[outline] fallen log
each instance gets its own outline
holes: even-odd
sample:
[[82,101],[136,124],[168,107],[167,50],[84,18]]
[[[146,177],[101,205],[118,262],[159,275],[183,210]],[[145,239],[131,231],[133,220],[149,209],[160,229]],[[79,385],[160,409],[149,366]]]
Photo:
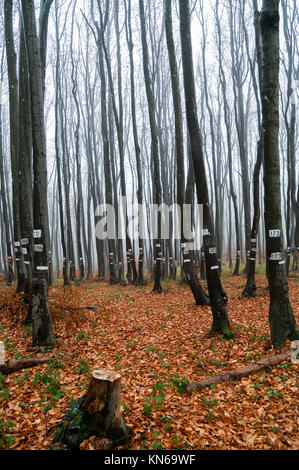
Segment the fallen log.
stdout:
[[229,381],[233,380],[237,380],[241,378],[264,369],[268,367],[272,367],[277,365],[284,361],[290,359],[291,353],[291,349],[280,354],[263,359],[258,362],[250,364],[247,366],[238,368],[224,373],[207,378],[200,382],[196,382],[189,384],[186,390],[190,393],[198,391],[210,385]]
[[[38,366],[44,363],[50,362],[51,360],[58,359],[58,357],[53,356],[45,358],[46,357],[37,357],[23,358],[19,360],[9,361],[5,362],[5,363],[0,365],[0,371],[3,375],[7,375],[21,369],[29,368],[33,367]],[[63,359],[68,357],[72,355],[74,355],[74,353],[62,356],[59,356],[59,359]]]

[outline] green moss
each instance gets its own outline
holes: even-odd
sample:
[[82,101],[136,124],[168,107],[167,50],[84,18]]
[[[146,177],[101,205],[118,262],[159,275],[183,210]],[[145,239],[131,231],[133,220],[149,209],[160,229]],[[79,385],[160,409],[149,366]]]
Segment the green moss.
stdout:
[[86,439],[94,435],[99,436],[107,436],[112,442],[115,440],[119,443],[126,441],[129,436],[130,432],[123,422],[123,429],[105,429],[105,418],[98,413],[90,414],[85,408],[81,407],[84,399],[84,396],[72,404],[63,418],[62,423],[56,430],[53,441],[53,444],[61,442],[66,445],[69,450],[78,450],[80,447],[80,443]]
[[222,332],[225,337],[229,339],[234,337],[234,335],[231,329],[228,325],[227,325],[222,328]]

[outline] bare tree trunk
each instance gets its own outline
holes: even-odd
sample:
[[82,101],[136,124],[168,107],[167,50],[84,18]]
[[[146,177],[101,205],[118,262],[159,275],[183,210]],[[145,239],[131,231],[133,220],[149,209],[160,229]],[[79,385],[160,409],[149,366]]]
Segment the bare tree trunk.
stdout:
[[17,292],[24,290],[25,284],[25,275],[22,262],[23,258],[20,243],[19,201],[19,193],[18,176],[19,168],[18,145],[19,122],[18,109],[18,82],[16,64],[17,66],[16,54],[14,42],[13,27],[12,0],[5,0],[4,5],[5,31],[6,52],[9,87],[9,109],[10,131],[10,149],[11,163],[12,183],[13,205],[13,226],[17,273],[18,279]]
[[46,148],[44,122],[43,99],[43,90],[40,53],[36,28],[35,10],[33,0],[22,0],[22,8],[25,34],[28,58],[28,64],[30,79],[31,116],[32,124],[33,162],[34,185],[33,194],[33,205],[34,241],[38,240],[39,252],[35,244],[34,259],[33,293],[32,308],[33,338],[33,344],[41,346],[53,346],[53,339],[51,331],[51,319],[48,304],[48,242],[47,238],[48,226],[47,184]]
[[[105,190],[106,202],[109,206],[113,206],[112,184],[111,173],[111,164],[109,152],[108,130],[107,107],[107,88],[104,64],[104,54],[101,29],[98,24],[94,21],[97,31],[98,36],[97,39],[99,66],[101,85],[101,126],[103,142],[104,169],[105,177]],[[110,284],[115,284],[119,282],[115,268],[115,258],[116,252],[114,239],[108,238],[109,264],[110,280]],[[102,28],[106,28],[107,17],[106,14],[103,23]]]
[[218,37],[219,62],[220,74],[220,80],[224,102],[224,116],[226,129],[227,145],[229,172],[230,193],[233,204],[234,212],[235,224],[236,246],[236,261],[234,270],[233,275],[239,275],[240,259],[241,248],[240,245],[240,226],[238,212],[237,196],[235,192],[233,178],[233,166],[232,147],[231,124],[231,120],[229,114],[229,106],[227,98],[227,88],[225,75],[223,67],[222,54],[222,42],[220,22],[219,20],[218,11],[219,2],[217,0],[216,5],[216,18]]
[[278,136],[279,128],[279,0],[263,0],[263,7],[260,18],[262,41],[262,68],[263,74],[262,97],[262,108],[264,136],[264,189],[266,246],[269,265],[269,280],[270,306],[269,317],[272,343],[274,347],[280,347],[284,345],[287,339],[299,339],[299,331],[292,310],[289,297],[287,276],[283,254],[283,238],[281,214],[281,203],[280,170]]
[[59,131],[59,102],[61,82],[60,79],[60,47],[59,26],[58,7],[57,0],[55,0],[55,22],[56,42],[56,46],[57,50],[56,53],[55,76],[55,146],[56,166],[57,176],[58,198],[59,211],[60,229],[61,241],[63,256],[62,268],[63,274],[64,286],[68,285],[69,283],[67,271],[67,265],[66,261],[67,257],[67,252],[65,236],[65,230],[63,212],[63,195],[62,191],[61,170],[61,164],[60,151],[59,140],[60,136]]
[[[12,257],[12,248],[10,240],[10,232],[8,211],[7,188],[5,184],[4,171],[4,163],[3,144],[2,121],[2,96],[0,93],[0,188],[2,207],[2,212],[4,228],[4,233],[2,233],[2,238],[5,238],[5,242],[7,259],[7,263],[4,263],[5,267],[7,285],[11,285],[13,280],[14,274],[13,270]],[[1,78],[0,90],[2,90],[3,75],[2,64],[1,65]]]
[[222,287],[219,274],[219,268],[217,261],[216,247],[213,223],[209,202],[209,197],[207,181],[204,162],[202,140],[198,122],[195,89],[192,51],[191,36],[189,0],[181,0],[179,4],[180,8],[180,29],[185,95],[187,122],[189,131],[191,148],[198,202],[203,205],[203,240],[205,255],[207,275],[208,288],[212,312],[213,316],[212,333],[221,332],[227,337],[232,337],[232,333],[229,322],[227,311],[227,302],[228,298]]
[[[137,171],[137,198],[138,204],[143,205],[143,182],[141,165],[140,150],[137,127],[136,113],[135,90],[134,62],[133,55],[133,45],[131,21],[131,0],[128,0],[128,6],[126,9],[126,3],[125,1],[126,15],[126,35],[129,53],[130,67],[130,75],[131,97],[131,104],[132,120],[133,132],[135,151]],[[138,275],[137,284],[142,285],[145,283],[144,278],[144,246],[143,239],[140,235],[138,238],[139,252],[139,258]]]
[[81,238],[81,232],[85,229],[82,224],[83,206],[82,200],[83,198],[82,193],[81,170],[80,141],[80,137],[79,135],[81,122],[80,115],[79,101],[77,96],[78,92],[78,64],[75,64],[75,60],[73,54],[73,36],[74,14],[76,5],[76,1],[74,4],[72,16],[71,41],[71,60],[72,66],[71,71],[72,91],[72,95],[75,102],[76,112],[76,121],[74,137],[75,137],[75,151],[76,171],[77,193],[76,218],[77,249],[78,250],[79,266],[79,271],[80,273],[79,278],[81,281],[84,277],[84,266],[82,245]]
[[254,90],[257,106],[259,137],[257,145],[257,153],[253,176],[253,192],[254,214],[252,223],[250,245],[250,252],[248,261],[247,278],[246,286],[242,293],[244,296],[251,297],[256,297],[255,269],[256,267],[257,245],[257,238],[259,229],[260,211],[259,185],[260,175],[260,171],[263,159],[263,132],[261,122],[261,107],[260,103],[261,97],[262,75],[261,48],[261,43],[259,19],[259,13],[257,9],[257,0],[253,0],[256,53],[258,69],[258,81],[256,80],[255,73],[255,69],[249,54],[249,41],[244,18],[243,16],[243,21],[247,54],[249,60]]
[[[141,36],[143,55],[143,68],[145,81],[150,123],[152,147],[152,155],[154,167],[154,203],[160,206],[162,201],[162,192],[160,175],[158,142],[155,112],[155,104],[149,70],[149,64],[148,49],[146,37],[146,28],[145,21],[144,4],[143,0],[139,0],[140,23],[141,29]],[[160,281],[161,275],[162,253],[161,238],[161,215],[159,212],[158,217],[158,235],[157,240],[154,241],[155,247],[154,254],[155,252],[155,279],[153,292],[162,292],[161,279]]]
[[19,201],[20,225],[21,245],[23,253],[26,271],[25,298],[25,302],[28,306],[28,314],[25,322],[31,321],[32,309],[32,276],[34,267],[33,260],[33,244],[32,240],[33,218],[32,170],[32,139],[31,122],[30,99],[29,77],[28,64],[25,41],[23,23],[20,30],[19,67],[19,168],[19,192],[20,196]]
[[191,257],[188,250],[185,248],[186,244],[186,240],[183,233],[183,208],[185,200],[185,182],[184,159],[183,123],[182,116],[182,109],[180,95],[179,79],[172,28],[172,21],[171,0],[164,0],[165,14],[165,25],[168,53],[171,74],[172,88],[172,94],[174,107],[175,119],[176,165],[177,169],[177,201],[181,211],[181,247],[183,259],[183,267],[187,281],[195,299],[196,305],[209,305],[209,301],[208,297],[200,284],[193,267]]

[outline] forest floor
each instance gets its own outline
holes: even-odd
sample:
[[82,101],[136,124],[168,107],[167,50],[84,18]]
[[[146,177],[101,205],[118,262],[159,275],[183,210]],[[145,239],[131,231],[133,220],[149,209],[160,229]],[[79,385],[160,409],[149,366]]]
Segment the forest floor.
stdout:
[[[244,277],[224,276],[223,285],[229,297],[228,309],[231,325],[236,336],[228,341],[220,335],[212,337],[208,335],[211,324],[210,307],[196,307],[188,287],[177,282],[163,281],[164,293],[151,294],[152,286],[111,286],[104,282],[86,281],[65,288],[58,282],[48,290],[56,342],[52,352],[58,359],[49,363],[0,377],[0,446],[12,449],[27,450],[58,448],[52,444],[54,432],[72,402],[83,395],[89,382],[90,371],[98,368],[118,371],[122,376],[122,412],[126,423],[133,433],[127,449],[232,449],[299,449],[298,424],[298,398],[299,366],[287,361],[277,366],[234,382],[215,384],[191,395],[185,392],[187,384],[213,375],[240,367],[277,353],[270,345],[268,315],[269,301],[265,275],[257,274],[258,296],[254,299],[241,298],[241,293],[245,283]],[[7,288],[2,281],[0,288],[0,339],[6,343],[6,360],[31,356],[52,354],[32,348],[31,327],[22,325],[26,314],[22,302],[14,295],[14,288]],[[291,302],[296,320],[299,325],[299,275],[291,274],[289,281]],[[96,449],[101,447],[102,441],[94,436],[80,444],[82,449]],[[96,309],[83,309],[89,305]],[[289,341],[283,350],[290,348]]]

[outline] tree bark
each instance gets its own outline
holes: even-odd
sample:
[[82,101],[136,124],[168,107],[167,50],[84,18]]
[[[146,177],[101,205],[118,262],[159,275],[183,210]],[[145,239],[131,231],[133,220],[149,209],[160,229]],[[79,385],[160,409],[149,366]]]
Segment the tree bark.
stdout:
[[192,157],[195,178],[197,193],[198,203],[203,205],[203,242],[205,254],[208,288],[213,318],[211,333],[221,332],[227,337],[233,337],[229,322],[227,310],[227,302],[228,298],[222,287],[219,274],[219,267],[217,262],[216,245],[213,223],[209,201],[209,195],[203,153],[202,138],[198,123],[193,65],[190,20],[190,15],[189,0],[181,0],[179,4],[180,8],[180,27],[185,96],[187,122],[189,131]]
[[181,248],[183,259],[183,267],[187,281],[194,297],[196,305],[210,305],[210,300],[201,286],[197,276],[192,265],[192,261],[188,250],[185,249],[186,240],[183,233],[183,213],[185,198],[185,182],[184,159],[183,123],[182,114],[182,109],[180,95],[179,79],[172,28],[172,21],[171,0],[164,0],[165,14],[165,25],[168,53],[171,75],[172,91],[175,119],[175,137],[177,180],[177,201],[181,211]]
[[279,0],[263,0],[263,7],[260,18],[262,41],[262,68],[263,74],[262,97],[262,109],[264,136],[264,194],[266,245],[267,256],[269,268],[269,282],[270,304],[269,317],[272,343],[274,347],[280,347],[284,345],[287,339],[294,340],[299,338],[299,333],[290,303],[288,288],[288,282],[283,253],[283,235],[282,228],[281,205],[280,170],[278,136],[279,130]]
[[47,168],[43,102],[43,90],[41,64],[39,46],[36,28],[35,10],[33,0],[22,0],[22,8],[25,34],[28,58],[28,66],[30,78],[31,117],[32,123],[33,163],[34,184],[33,195],[33,216],[34,230],[36,230],[34,241],[38,240],[41,250],[37,251],[36,246],[34,253],[34,266],[32,310],[33,336],[33,345],[46,346],[52,346],[54,342],[51,331],[52,324],[48,304],[48,249],[49,243],[48,236],[49,232],[48,225],[47,186]]
[[19,201],[19,192],[18,177],[19,167],[18,144],[19,123],[18,104],[18,90],[17,65],[17,59],[14,42],[12,0],[5,0],[4,5],[5,33],[7,68],[9,87],[9,110],[10,132],[10,146],[11,168],[12,179],[13,209],[13,230],[16,259],[16,264],[18,280],[17,292],[24,290],[25,284],[25,274],[22,261],[23,259],[20,243]]
[[[146,34],[145,16],[144,9],[144,4],[143,0],[139,0],[139,7],[142,45],[143,55],[143,67],[146,91],[148,106],[150,124],[151,132],[152,154],[154,174],[154,203],[158,206],[160,206],[162,199],[162,193],[160,173],[159,154],[157,130],[155,111],[155,103],[149,70],[149,58]],[[162,252],[161,239],[161,214],[158,214],[158,235],[157,240],[154,241],[155,265],[155,278],[153,292],[162,292],[161,279]]]
[[53,442],[64,442],[70,450],[79,449],[81,442],[93,435],[100,436],[104,436],[112,441],[112,445],[119,445],[125,443],[128,439],[130,435],[130,431],[125,424],[121,412],[120,390],[121,388],[121,376],[114,372],[99,369],[93,370],[87,393],[73,404],[69,409],[62,421],[62,425],[56,431]]

